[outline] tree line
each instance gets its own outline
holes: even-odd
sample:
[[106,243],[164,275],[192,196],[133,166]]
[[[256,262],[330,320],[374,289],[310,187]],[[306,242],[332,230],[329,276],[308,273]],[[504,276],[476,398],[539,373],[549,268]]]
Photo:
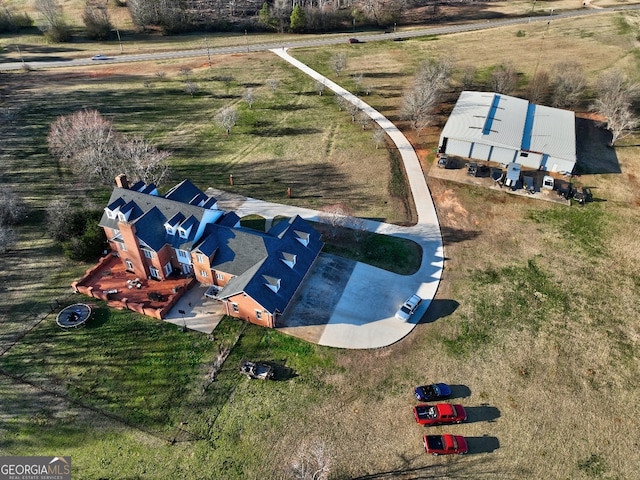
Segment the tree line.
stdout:
[[[435,0],[115,0],[115,6],[128,9],[134,24],[140,29],[159,28],[166,34],[198,31],[268,31],[302,33],[326,32],[371,26],[385,28],[405,23],[410,20],[403,15],[411,9],[424,9],[419,21],[430,21],[440,18],[440,4],[454,5],[474,3],[476,0],[450,0],[446,2]],[[37,14],[36,21],[24,13],[20,13],[15,5],[10,6],[0,3],[0,33],[9,33],[36,25],[51,42],[71,42],[75,30],[65,17],[61,0],[32,0]],[[113,38],[116,30],[110,17],[107,0],[85,0],[82,16],[84,35],[91,39],[102,40]]]
[[[537,104],[545,104],[558,108],[567,109],[586,108],[597,115],[600,125],[608,130],[611,135],[610,146],[631,133],[640,123],[638,116],[632,104],[640,92],[640,84],[617,69],[601,74],[593,85],[589,86],[586,76],[582,68],[576,61],[560,61],[548,71],[544,70],[536,71],[523,92],[530,102]],[[476,68],[472,65],[464,65],[456,69],[454,60],[450,57],[445,58],[432,58],[422,63],[415,75],[412,84],[403,94],[401,110],[403,116],[419,134],[424,128],[437,122],[439,113],[439,106],[444,102],[455,83],[459,88],[468,90],[481,89],[508,95],[517,95],[521,75],[511,63],[507,62],[493,67],[483,85],[478,85]],[[459,76],[455,82],[453,76],[457,70]],[[584,104],[591,98],[590,104]]]

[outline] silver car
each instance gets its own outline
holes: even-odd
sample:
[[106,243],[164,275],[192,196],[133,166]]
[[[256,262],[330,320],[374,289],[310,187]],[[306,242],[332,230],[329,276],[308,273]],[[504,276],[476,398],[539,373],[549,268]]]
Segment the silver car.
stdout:
[[396,318],[403,320],[408,320],[411,316],[416,310],[420,304],[422,300],[418,295],[414,294],[410,298],[409,297],[395,314]]

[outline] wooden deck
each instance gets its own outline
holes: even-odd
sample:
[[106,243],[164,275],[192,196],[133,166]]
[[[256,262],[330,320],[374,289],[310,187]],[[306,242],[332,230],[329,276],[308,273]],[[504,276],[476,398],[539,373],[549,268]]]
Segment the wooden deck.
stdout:
[[177,275],[161,281],[139,278],[134,274],[126,270],[120,258],[110,255],[102,258],[96,266],[89,269],[83,277],[72,285],[77,292],[106,301],[109,306],[116,308],[125,308],[160,319],[164,318],[166,313],[188,289],[196,283],[194,277]]

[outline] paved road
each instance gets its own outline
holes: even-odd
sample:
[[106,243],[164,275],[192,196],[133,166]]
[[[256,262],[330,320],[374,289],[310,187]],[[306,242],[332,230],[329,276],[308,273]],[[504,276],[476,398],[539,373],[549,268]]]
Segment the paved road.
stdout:
[[[25,58],[25,63],[19,62],[0,62],[0,71],[21,69],[27,65],[32,69],[80,66],[91,66],[106,65],[116,63],[125,63],[196,57],[205,57],[212,55],[267,51],[282,47],[282,43],[270,43],[250,44],[246,44],[218,48],[183,50],[155,53],[111,56],[108,60],[93,61],[89,59],[74,59],[50,61],[30,61]],[[392,38],[404,39],[429,35],[441,35],[514,25],[539,22],[547,22],[552,19],[576,17],[601,14],[613,11],[630,10],[640,9],[640,4],[635,4],[605,8],[587,8],[571,11],[560,12],[547,15],[552,10],[546,9],[544,15],[527,17],[506,19],[455,25],[449,25],[417,29],[385,34],[357,34],[358,38],[363,42],[380,41],[388,40]],[[315,36],[309,39],[286,42],[286,48],[314,47],[345,43],[346,39],[354,34],[344,35],[329,35]],[[60,57],[63,53],[55,52],[55,57]],[[540,14],[541,10],[535,12]]]

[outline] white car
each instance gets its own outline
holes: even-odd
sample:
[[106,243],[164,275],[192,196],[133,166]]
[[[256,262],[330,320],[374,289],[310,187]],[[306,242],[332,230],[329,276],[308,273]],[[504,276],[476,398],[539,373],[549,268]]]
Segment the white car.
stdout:
[[107,60],[109,59],[106,55],[102,54],[97,54],[90,59],[93,60]]
[[399,319],[404,320],[408,320],[413,314],[416,310],[420,304],[422,300],[418,295],[414,294],[404,302],[404,303],[396,313],[395,316]]

